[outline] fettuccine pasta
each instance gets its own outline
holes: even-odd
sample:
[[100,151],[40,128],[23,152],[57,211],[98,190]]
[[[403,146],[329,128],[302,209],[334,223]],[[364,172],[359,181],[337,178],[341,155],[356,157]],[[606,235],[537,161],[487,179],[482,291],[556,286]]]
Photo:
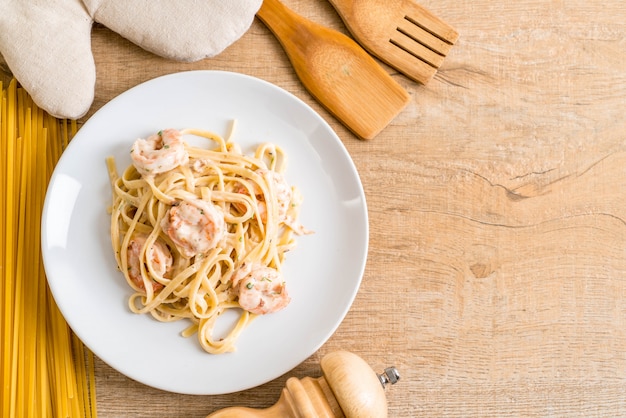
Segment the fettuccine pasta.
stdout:
[[[202,349],[214,354],[234,351],[236,339],[254,317],[286,308],[290,300],[282,270],[285,254],[296,246],[295,236],[311,233],[297,222],[302,199],[297,189],[288,185],[283,174],[286,168],[287,156],[282,148],[270,143],[259,144],[253,156],[246,156],[237,144],[214,133],[191,129],[181,131],[166,129],[145,139],[136,140],[131,151],[132,164],[119,176],[112,157],[107,159],[113,194],[113,203],[111,209],[111,240],[118,267],[134,292],[129,299],[130,310],[138,314],[149,313],[158,320],[166,322],[187,319],[192,323],[182,334],[188,336],[196,333]],[[214,335],[215,322],[225,311],[233,309],[238,313],[238,321],[226,335]],[[207,148],[193,147],[182,139],[185,134],[207,139]]]

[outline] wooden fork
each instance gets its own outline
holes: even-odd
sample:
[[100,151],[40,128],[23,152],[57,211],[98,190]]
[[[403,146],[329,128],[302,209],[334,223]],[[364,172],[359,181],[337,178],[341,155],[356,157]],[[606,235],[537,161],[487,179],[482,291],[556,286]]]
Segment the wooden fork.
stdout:
[[425,84],[433,77],[458,38],[458,34],[455,29],[412,0],[329,0],[340,16],[355,39],[369,52],[413,80]]

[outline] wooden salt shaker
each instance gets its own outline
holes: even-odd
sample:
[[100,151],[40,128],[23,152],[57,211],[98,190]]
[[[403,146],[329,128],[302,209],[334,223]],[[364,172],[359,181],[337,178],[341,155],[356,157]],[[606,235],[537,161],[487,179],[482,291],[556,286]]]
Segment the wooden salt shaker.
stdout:
[[207,418],[315,418],[321,417],[330,418],[387,418],[387,403],[384,389],[387,384],[395,384],[400,378],[397,370],[393,367],[388,368],[381,374],[376,374],[363,359],[351,352],[339,351],[328,354],[322,358],[320,365],[324,376],[317,378],[306,377],[302,379],[289,378],[277,403],[267,409],[255,409],[244,407],[230,407],[211,414]]

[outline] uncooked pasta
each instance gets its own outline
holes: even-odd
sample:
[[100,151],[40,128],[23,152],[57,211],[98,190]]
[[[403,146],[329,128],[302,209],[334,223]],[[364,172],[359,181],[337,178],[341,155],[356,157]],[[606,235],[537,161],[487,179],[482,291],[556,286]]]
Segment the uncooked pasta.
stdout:
[[0,377],[2,384],[0,391],[0,417],[96,417],[94,359],[92,354],[72,332],[56,305],[47,284],[41,253],[40,224],[47,184],[58,159],[77,129],[76,122],[56,119],[38,108],[27,93],[13,79],[6,89],[0,86],[0,206],[3,210],[0,214],[0,336],[1,340]]

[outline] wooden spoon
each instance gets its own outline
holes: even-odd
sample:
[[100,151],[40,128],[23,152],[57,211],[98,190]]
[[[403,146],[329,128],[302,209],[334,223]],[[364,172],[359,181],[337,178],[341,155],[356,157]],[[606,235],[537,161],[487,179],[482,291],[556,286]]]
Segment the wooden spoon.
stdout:
[[354,41],[346,35],[313,22],[293,12],[277,0],[265,0],[256,16],[274,33],[286,52],[300,80],[314,98],[355,134],[363,139],[372,139],[395,118],[408,103],[410,96],[377,62]]

